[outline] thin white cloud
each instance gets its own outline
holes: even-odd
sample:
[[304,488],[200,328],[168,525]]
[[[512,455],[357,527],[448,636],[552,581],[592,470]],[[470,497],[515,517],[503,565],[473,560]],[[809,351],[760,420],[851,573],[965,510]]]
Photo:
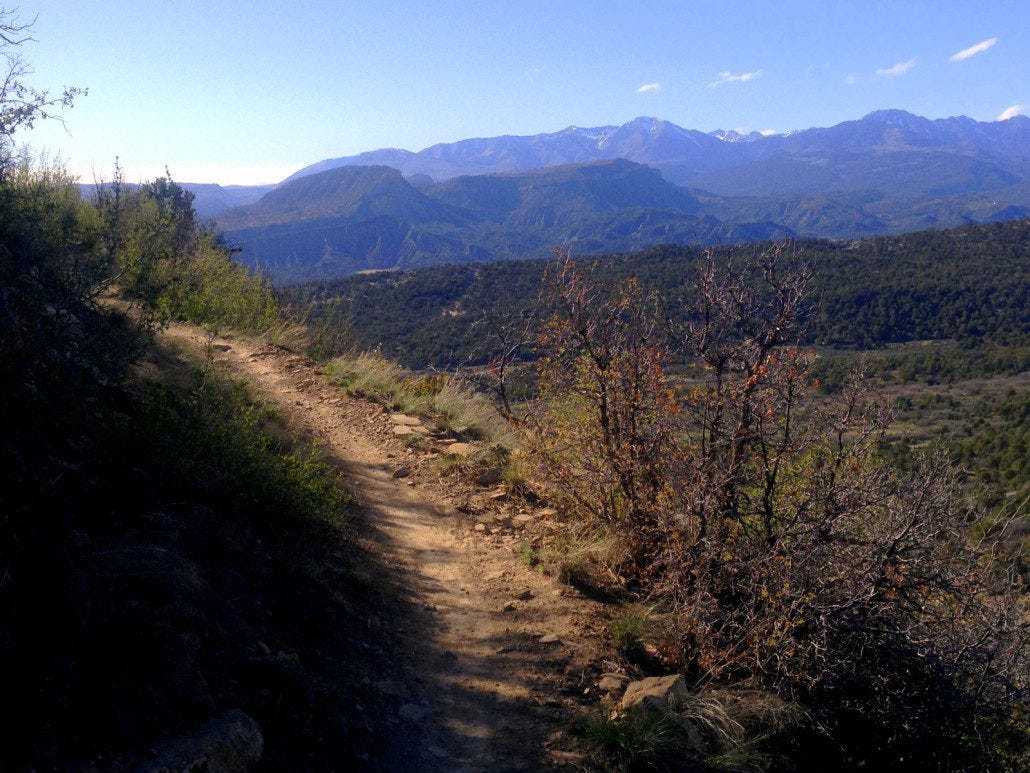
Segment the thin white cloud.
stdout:
[[661,90],[661,84],[657,82],[643,84],[636,89],[636,93],[640,94],[652,92],[657,92]]
[[728,71],[719,72],[717,79],[707,84],[710,89],[727,83],[740,82],[747,82],[757,78],[763,74],[761,69],[751,72],[746,72],[738,74],[734,74]]
[[853,85],[858,82],[858,77],[853,74],[849,74],[843,78],[843,83],[847,85]]
[[1019,104],[1015,104],[1002,111],[996,118],[997,121],[1004,121],[1019,115],[1023,115],[1026,108],[1026,106]]
[[969,47],[958,52],[949,57],[949,61],[955,62],[962,61],[987,50],[994,46],[997,42],[997,37],[992,37]]
[[911,71],[918,63],[918,58],[912,58],[906,61],[899,62],[888,68],[881,68],[876,70],[876,75],[883,77],[899,77]]

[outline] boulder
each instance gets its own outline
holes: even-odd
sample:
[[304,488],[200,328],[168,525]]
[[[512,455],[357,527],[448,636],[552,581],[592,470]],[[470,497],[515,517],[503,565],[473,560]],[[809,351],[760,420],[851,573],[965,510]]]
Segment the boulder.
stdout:
[[456,442],[449,445],[445,450],[446,454],[467,457],[471,456],[479,450],[478,447],[472,444],[460,442]]
[[650,677],[630,683],[625,692],[620,703],[620,708],[624,710],[639,706],[664,712],[674,711],[681,701],[689,696],[689,691],[683,677],[679,675],[668,675],[659,677]]
[[401,425],[397,425],[392,428],[392,433],[396,436],[401,437],[405,437],[414,434],[414,430],[409,426]]

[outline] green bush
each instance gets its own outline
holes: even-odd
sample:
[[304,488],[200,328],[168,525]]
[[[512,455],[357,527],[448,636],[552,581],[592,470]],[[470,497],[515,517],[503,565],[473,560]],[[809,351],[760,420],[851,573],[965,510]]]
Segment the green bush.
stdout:
[[127,188],[117,172],[112,184],[99,187],[94,206],[104,227],[105,243],[117,268],[116,283],[138,305],[141,318],[154,327],[175,319],[202,325],[216,332],[232,331],[265,337],[278,344],[300,347],[306,343],[303,327],[289,316],[276,299],[268,281],[234,262],[228,249],[196,223],[191,194],[166,177],[157,179],[134,190]]
[[244,384],[224,379],[205,369],[196,374],[196,384],[184,393],[163,385],[150,385],[143,396],[137,432],[146,449],[158,449],[166,466],[185,481],[197,482],[218,501],[212,502],[223,512],[246,514],[256,508],[290,518],[313,519],[332,524],[338,523],[347,511],[351,501],[315,446],[292,440],[284,430],[276,431],[278,421],[274,412],[253,402]]

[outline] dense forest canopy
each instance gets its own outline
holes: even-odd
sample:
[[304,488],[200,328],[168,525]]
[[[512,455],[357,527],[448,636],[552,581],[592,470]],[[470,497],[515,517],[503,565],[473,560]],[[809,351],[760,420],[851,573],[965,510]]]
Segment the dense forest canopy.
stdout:
[[[928,339],[984,339],[1025,345],[1030,321],[1030,219],[845,242],[798,240],[793,245],[800,259],[813,269],[810,301],[806,311],[805,340],[811,344],[857,348]],[[547,260],[436,267],[412,272],[380,272],[291,288],[288,295],[313,298],[345,319],[359,348],[381,347],[383,353],[410,367],[445,367],[486,362],[492,355],[484,345],[484,318],[512,318],[535,304]],[[696,274],[696,265],[704,249],[667,245],[643,252],[598,258],[602,273],[614,283],[631,276],[666,299],[674,317]],[[716,248],[717,259],[761,246]]]

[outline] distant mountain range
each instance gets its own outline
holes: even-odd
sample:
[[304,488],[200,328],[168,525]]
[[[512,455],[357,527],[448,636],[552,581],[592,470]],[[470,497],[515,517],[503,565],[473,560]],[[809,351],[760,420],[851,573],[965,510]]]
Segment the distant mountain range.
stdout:
[[397,170],[384,166],[344,166],[286,182],[253,204],[222,213],[218,221],[229,241],[242,246],[241,260],[283,281],[341,276],[359,271],[425,267],[431,265],[546,256],[558,245],[580,254],[644,248],[659,243],[713,244],[781,237],[790,233],[777,224],[761,222],[727,223],[702,212],[706,205],[693,192],[665,181],[657,170],[621,159],[499,175],[468,176],[416,187]]
[[[995,175],[995,180],[1014,182],[1009,175],[1025,177],[1030,161],[1030,119],[1022,115],[1004,122],[978,122],[966,117],[931,120],[898,110],[882,110],[835,126],[764,136],[756,132],[744,136],[732,131],[703,132],[684,128],[657,118],[638,118],[624,125],[589,128],[570,127],[560,132],[530,136],[505,136],[435,145],[417,153],[394,149],[382,149],[347,157],[321,161],[298,171],[285,181],[343,166],[385,164],[407,176],[426,175],[438,181],[460,176],[524,171],[539,168],[621,158],[658,168],[671,183],[707,189],[723,195],[776,195],[786,193],[808,193],[892,182],[890,164],[853,164],[867,153],[962,155],[994,168],[977,170]],[[857,169],[863,173],[857,181],[850,177]]]
[[695,131],[655,118],[639,118],[622,126],[568,129],[550,134],[463,140],[414,152],[386,149],[311,164],[272,188],[193,186],[199,215],[211,216],[244,248],[243,259],[268,270],[279,280],[335,276],[362,270],[539,256],[562,244],[579,253],[636,249],[662,242],[704,245],[787,234],[845,238],[1030,216],[1030,118],[1020,116],[1001,122],[978,122],[965,117],[931,120],[896,110],[883,110],[831,127],[771,135]]

